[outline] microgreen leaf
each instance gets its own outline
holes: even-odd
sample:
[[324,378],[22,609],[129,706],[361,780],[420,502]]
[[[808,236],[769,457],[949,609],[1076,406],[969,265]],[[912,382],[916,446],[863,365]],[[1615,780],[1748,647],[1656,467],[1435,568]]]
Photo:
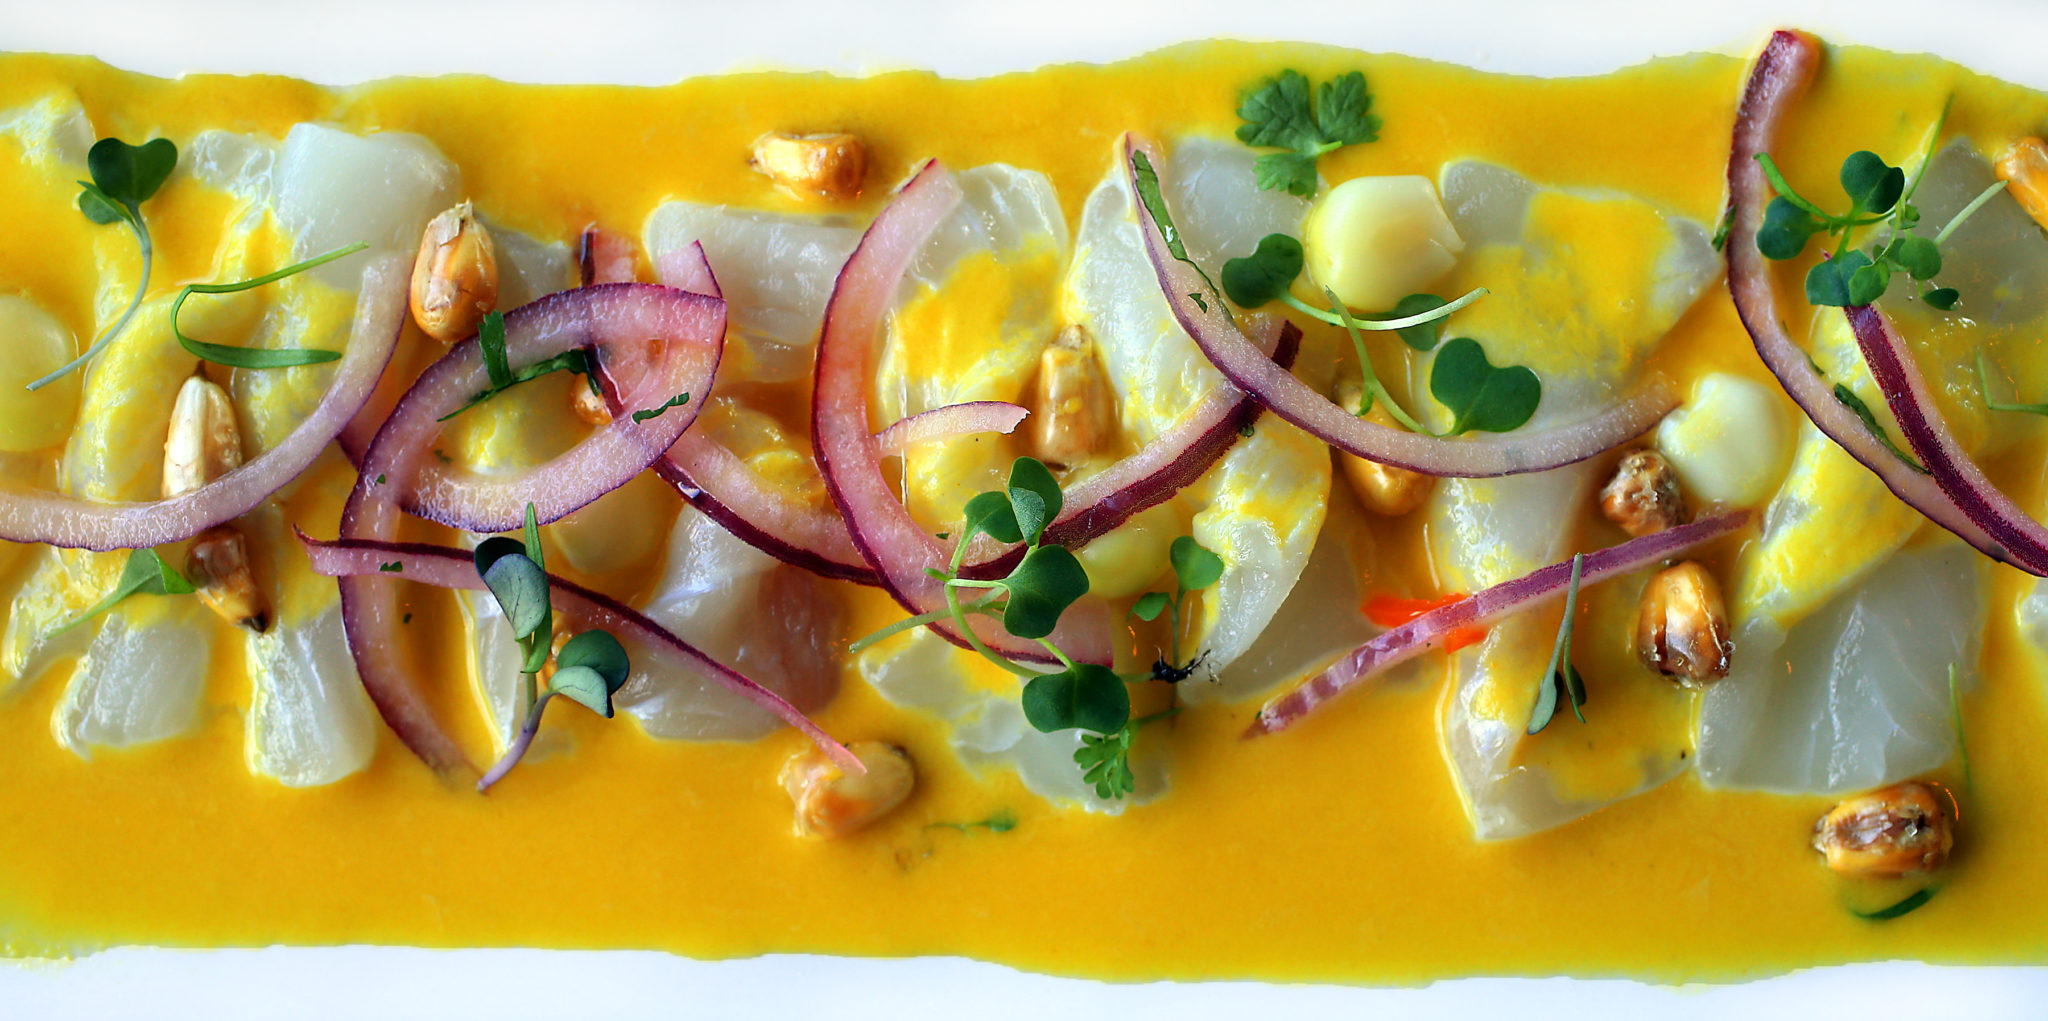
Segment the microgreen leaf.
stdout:
[[511,386],[517,381],[510,366],[506,349],[506,337],[502,312],[492,311],[484,316],[479,325],[478,340],[481,353],[492,389],[502,390]]
[[[1419,352],[1426,352],[1434,349],[1440,341],[1443,324],[1443,319],[1435,319],[1416,325],[1398,328],[1396,333],[1410,348]],[[1448,304],[1442,297],[1432,294],[1418,293],[1406,296],[1398,302],[1381,318],[1391,320],[1408,318],[1443,308]]]
[[1260,307],[1287,294],[1293,282],[1301,273],[1304,263],[1303,247],[1297,239],[1283,233],[1271,233],[1262,238],[1251,255],[1229,260],[1224,264],[1220,276],[1225,294],[1238,305],[1247,309]]
[[109,196],[96,185],[88,181],[79,181],[81,191],[77,198],[77,206],[87,219],[98,225],[107,225],[119,222],[131,222],[130,214],[121,204]]
[[[1818,262],[1809,271],[1804,282],[1808,302],[1816,306],[1849,307],[1867,304],[1881,294],[1874,296],[1867,293],[1872,277],[1865,276],[1860,290],[1856,281],[1857,274],[1876,265],[1864,252],[1851,250]],[[1888,281],[1888,272],[1877,270],[1883,280]]]
[[[156,138],[137,146],[128,145],[115,137],[99,139],[87,153],[87,166],[97,191],[104,197],[125,206],[132,215],[139,215],[137,207],[156,193],[171,173],[177,161],[177,148],[169,139]],[[95,220],[101,223],[113,222],[108,220]]]
[[1038,543],[1046,526],[1056,519],[1064,503],[1059,484],[1047,467],[1035,458],[1019,457],[1013,463],[1008,485],[1008,495],[1023,542],[1034,544]]
[[536,506],[529,501],[524,508],[523,529],[525,551],[542,571],[546,571],[545,555],[540,538]]
[[1176,537],[1170,546],[1169,558],[1182,592],[1200,591],[1216,584],[1221,578],[1225,565],[1221,557],[1204,547],[1191,536]]
[[1489,361],[1481,345],[1471,338],[1456,338],[1444,344],[1437,354],[1431,371],[1430,392],[1454,417],[1448,434],[1455,435],[1470,431],[1506,432],[1524,425],[1533,415],[1541,400],[1541,384],[1533,371],[1523,366],[1495,366]]
[[1872,921],[1889,921],[1913,912],[1930,901],[1939,888],[1934,886],[1929,886],[1921,889],[1893,904],[1877,910],[1867,912],[1851,908],[1851,913],[1860,918]]
[[1118,801],[1132,792],[1135,786],[1135,776],[1129,765],[1129,757],[1136,733],[1135,729],[1128,724],[1111,734],[1084,734],[1073,758],[1083,768],[1083,781],[1092,785],[1098,798]]
[[571,699],[603,717],[612,718],[614,714],[610,689],[605,678],[590,666],[559,667],[549,681],[549,693]]
[[1786,198],[1780,196],[1774,198],[1767,206],[1764,220],[1756,235],[1756,243],[1761,254],[1772,260],[1789,260],[1801,254],[1813,235],[1823,230],[1825,226],[1800,207]]
[[[566,351],[546,359],[512,370],[512,385],[516,385],[559,371],[581,374],[595,386],[592,369],[585,352],[579,349]],[[490,386],[476,394],[465,404],[437,420],[445,422],[488,400],[510,387]]]
[[683,392],[657,408],[632,412],[632,417],[635,422],[643,422],[660,416],[670,409],[683,406],[690,400],[689,392]]
[[1067,607],[1087,593],[1089,584],[1086,572],[1072,553],[1062,546],[1032,546],[1004,582],[1008,595],[1003,617],[1004,627],[1018,638],[1034,639],[1049,636]]
[[590,630],[578,634],[568,640],[556,655],[557,669],[583,667],[591,669],[601,677],[608,693],[615,694],[630,677],[630,661],[627,653],[616,637],[604,630]]
[[516,638],[524,640],[538,632],[549,618],[548,581],[542,569],[528,556],[525,544],[505,537],[491,537],[478,545],[473,553],[473,559],[479,574],[499,605]]
[[1922,300],[1931,307],[1943,311],[1952,311],[1958,307],[1960,295],[1957,289],[1950,287],[1934,287],[1925,291],[1922,296]]
[[1892,211],[1904,193],[1905,175],[1901,169],[1891,166],[1875,153],[1867,151],[1857,151],[1844,160],[1839,175],[1840,184],[1852,203],[1852,216],[1867,214],[1882,215]]
[[1552,655],[1539,685],[1536,702],[1525,730],[1525,734],[1534,735],[1545,729],[1552,720],[1561,696],[1570,704],[1581,723],[1586,721],[1579,709],[1586,701],[1583,682],[1570,661],[1570,651],[1585,554],[1575,554],[1572,561],[1563,614]]
[[1924,475],[1930,473],[1923,465],[1895,443],[1868,405],[1846,385],[1837,383],[1832,390],[1837,401],[1852,411],[1874,438],[1898,459],[1914,471]]
[[76,618],[53,631],[51,637],[68,632],[80,624],[106,611],[134,594],[163,595],[185,595],[196,591],[194,584],[170,565],[154,550],[145,548],[130,551],[114,589],[104,598]]
[[339,352],[320,349],[280,348],[269,349],[249,348],[198,341],[182,333],[178,323],[179,314],[186,301],[194,294],[221,294],[245,291],[284,279],[366,249],[368,243],[356,242],[255,278],[224,284],[188,284],[181,288],[171,307],[171,331],[187,352],[205,361],[236,368],[266,369],[318,364],[337,360],[342,357]]
[[1164,592],[1155,591],[1146,594],[1136,601],[1131,610],[1132,615],[1141,620],[1150,621],[1157,619],[1167,608],[1171,598]]
[[1123,680],[1108,668],[1091,664],[1078,664],[1059,673],[1036,676],[1023,688],[1022,705],[1027,721],[1036,729],[1046,733],[1075,729],[1113,735],[1128,723],[1130,708],[1129,693]]
[[[1140,202],[1156,225],[1169,252],[1175,259],[1191,267],[1207,286],[1210,292],[1220,293],[1215,282],[1187,253],[1183,240],[1166,207],[1156,171],[1145,152],[1133,151],[1130,156],[1135,189]],[[1206,313],[1210,307],[1201,294],[1192,292],[1188,295]],[[1230,317],[1230,310],[1226,307],[1222,310],[1226,318]]]
[[987,533],[999,542],[1014,543],[1022,541],[1022,533],[1012,508],[1009,496],[1005,492],[992,491],[979,494],[967,503],[959,543],[964,547],[978,533]]
[[1887,244],[1883,252],[1882,260],[1910,275],[1914,280],[1927,281],[1939,274],[1943,265],[1943,259],[1939,247],[1932,239],[1911,235],[1896,237]]

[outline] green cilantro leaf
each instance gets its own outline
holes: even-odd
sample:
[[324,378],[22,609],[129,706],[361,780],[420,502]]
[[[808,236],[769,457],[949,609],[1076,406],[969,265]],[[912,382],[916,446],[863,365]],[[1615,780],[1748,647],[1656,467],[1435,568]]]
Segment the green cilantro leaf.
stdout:
[[137,594],[162,595],[186,595],[196,591],[194,583],[172,567],[153,549],[131,550],[115,587],[108,595],[76,618],[53,631],[51,637],[68,632],[82,623],[110,609],[130,596]]
[[1430,392],[1453,415],[1449,436],[1471,431],[1506,432],[1522,426],[1532,417],[1541,400],[1541,384],[1533,371],[1523,366],[1493,366],[1478,341],[1459,337],[1444,344],[1436,356],[1431,373]]
[[1923,465],[1895,443],[1868,405],[1846,385],[1837,383],[1832,390],[1836,399],[1855,414],[1875,439],[1909,468],[1923,475],[1930,473]]
[[1382,120],[1370,112],[1371,98],[1362,72],[1353,71],[1320,85],[1311,104],[1308,78],[1290,68],[1244,92],[1237,113],[1244,122],[1237,128],[1237,138],[1248,145],[1291,151],[1260,155],[1254,167],[1259,187],[1307,197],[1313,195],[1317,185],[1316,162],[1321,155],[1340,147],[1376,141]]
[[661,416],[668,410],[682,406],[688,403],[691,395],[687,392],[683,392],[656,408],[632,412],[632,417],[635,422],[644,422]]
[[1119,800],[1134,791],[1136,777],[1128,764],[1137,729],[1127,724],[1113,733],[1103,734],[1083,734],[1082,743],[1073,756],[1075,762],[1082,767],[1084,781],[1091,784],[1100,799]]
[[479,325],[478,341],[492,390],[503,390],[517,382],[510,366],[506,349],[507,345],[503,314],[494,310],[484,316]]
[[1048,733],[1071,729],[1079,729],[1104,734],[1115,734],[1128,722],[1130,709],[1129,693],[1123,680],[1108,668],[1091,664],[1078,664],[1062,672],[1035,676],[1023,689],[1022,706],[1028,722],[1037,730]]

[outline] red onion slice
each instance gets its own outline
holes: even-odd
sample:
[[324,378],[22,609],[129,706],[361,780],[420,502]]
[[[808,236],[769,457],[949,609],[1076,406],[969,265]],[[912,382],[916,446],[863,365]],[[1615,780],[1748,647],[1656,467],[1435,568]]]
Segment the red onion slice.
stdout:
[[1011,403],[991,400],[966,402],[936,408],[904,418],[873,435],[882,456],[902,456],[912,445],[980,433],[1010,433],[1029,415],[1027,409]]
[[[443,473],[422,476],[422,462],[443,425],[438,420],[484,388],[488,379],[476,337],[453,347],[408,390],[364,454],[357,483],[344,508],[339,532],[344,539],[392,540],[397,534],[401,498],[413,501],[427,516],[473,531],[506,531],[520,526],[529,499],[543,521],[555,520],[638,475],[695,417],[701,398],[640,424],[626,415],[546,465],[503,482],[468,482]],[[722,341],[723,303],[715,299],[645,284],[608,284],[551,295],[506,316],[508,359],[517,367],[592,343],[622,348],[653,337],[668,341],[663,365],[681,372],[647,372],[645,381],[682,382],[696,395],[708,385]],[[445,772],[475,770],[420,696],[399,656],[397,591],[387,578],[343,577],[339,582],[345,629],[364,689],[399,739],[433,769]],[[656,407],[674,395],[636,385],[632,406]]]
[[[430,464],[421,465],[404,499],[408,512],[469,532],[501,532],[520,528],[529,502],[543,524],[561,518],[627,482],[657,460],[694,421],[710,389],[722,350],[725,314],[723,301],[652,284],[602,284],[550,295],[505,315],[507,356],[516,367],[579,348],[594,347],[601,365],[626,387],[617,397],[626,411],[657,410],[682,392],[692,399],[642,422],[623,412],[568,451],[543,464],[503,478],[484,478]],[[443,428],[440,417],[456,410],[489,385],[478,341],[473,337],[456,345],[421,376],[383,425],[372,447],[426,449]]]
[[[1482,627],[1500,618],[1565,594],[1573,565],[1567,559],[1429,612],[1377,636],[1317,676],[1266,705],[1244,736],[1253,737],[1285,730],[1330,700],[1394,666],[1407,661],[1438,645],[1461,628]],[[1742,527],[1750,517],[1747,511],[1735,511],[1631,540],[1586,556],[1582,566],[1581,589],[1644,568]]]
[[[554,605],[588,626],[607,630],[650,648],[674,666],[708,677],[746,700],[776,715],[804,734],[844,769],[857,773],[866,771],[850,752],[784,698],[698,650],[641,613],[605,595],[552,575],[548,576]],[[440,588],[482,590],[486,587],[476,572],[472,555],[461,550],[425,544],[358,540],[322,541],[306,537],[302,531],[299,536],[317,573],[335,577],[391,575]]]
[[1277,415],[1334,446],[1373,461],[1436,476],[1490,477],[1546,470],[1589,458],[1645,433],[1678,403],[1667,382],[1655,377],[1593,418],[1567,426],[1495,435],[1439,438],[1381,426],[1354,415],[1316,392],[1251,344],[1230,316],[1224,297],[1214,293],[1195,268],[1174,258],[1158,225],[1137,195],[1137,176],[1129,157],[1142,151],[1162,179],[1168,171],[1156,148],[1132,136],[1125,137],[1126,180],[1130,183],[1146,250],[1158,276],[1161,289],[1177,320],[1222,374]]
[[1761,359],[1817,428],[1873,473],[1902,501],[1996,560],[2013,564],[2017,558],[1969,517],[1931,476],[1921,474],[1887,450],[1851,410],[1835,398],[1832,386],[1782,326],[1775,276],[1754,240],[1774,193],[1756,156],[1772,149],[1784,114],[1810,84],[1822,55],[1818,41],[1802,32],[1776,31],[1753,65],[1737,111],[1728,170],[1730,229],[1726,240],[1727,278],[1733,303]]
[[49,493],[0,490],[0,539],[100,551],[149,547],[179,541],[246,513],[303,473],[369,399],[395,348],[403,322],[408,264],[396,255],[375,258],[364,269],[351,335],[327,393],[313,411],[274,447],[235,470],[185,495],[158,501],[127,503],[97,503]]
[[2037,576],[2048,576],[2048,530],[1989,480],[1961,446],[1941,418],[1911,351],[1890,321],[1875,306],[1845,308],[1845,315],[1876,383],[1881,390],[1907,444],[1951,502],[2008,554],[2004,561]]
[[[961,190],[941,164],[931,160],[909,181],[875,219],[840,273],[827,308],[819,342],[812,405],[812,434],[816,458],[827,486],[846,523],[853,542],[893,596],[912,614],[922,614],[945,605],[944,585],[925,571],[947,567],[950,553],[914,519],[893,492],[881,464],[881,452],[868,426],[868,391],[874,352],[887,314],[910,263],[936,227],[961,200]],[[1099,602],[1082,602],[1068,609],[1051,641],[1079,661],[1106,665],[1112,660],[1109,615]],[[1014,637],[987,618],[976,617],[970,624],[988,646],[1011,659],[1047,662],[1048,654],[1038,643]],[[949,640],[962,641],[947,623],[932,626]]]

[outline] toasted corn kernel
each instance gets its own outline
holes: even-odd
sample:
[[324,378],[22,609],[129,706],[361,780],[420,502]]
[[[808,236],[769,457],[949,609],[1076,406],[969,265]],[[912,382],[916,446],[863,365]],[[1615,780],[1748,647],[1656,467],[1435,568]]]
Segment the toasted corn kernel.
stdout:
[[1641,597],[1636,637],[1637,652],[1648,667],[1689,687],[1703,686],[1727,675],[1733,650],[1722,595],[1717,581],[1699,562],[1687,561],[1665,569],[1652,576]]
[[464,202],[437,215],[425,228],[411,279],[410,308],[414,320],[426,334],[445,343],[453,343],[474,333],[482,318],[496,307],[498,295],[498,273],[493,242],[487,229],[476,217],[471,203]]
[[1838,804],[1816,822],[1812,843],[1835,873],[1855,878],[1888,879],[1927,875],[1944,867],[1953,845],[1953,829],[1948,811],[1948,800],[1937,787],[1924,782],[1910,781],[1853,797]]
[[241,466],[243,460],[238,426],[233,405],[225,389],[197,373],[184,381],[175,399],[165,446],[162,492],[167,499],[189,493]]
[[[242,452],[234,409],[225,389],[196,373],[182,385],[173,406],[171,425],[166,438],[162,488],[166,498],[187,494],[241,466]],[[268,606],[253,580],[244,537],[232,523],[212,527],[193,540],[184,563],[202,601],[223,618],[260,632],[268,629]]]
[[788,761],[781,775],[781,783],[794,802],[797,831],[800,835],[834,837],[857,831],[887,814],[908,797],[915,784],[914,766],[903,748],[874,741],[849,744],[849,749],[868,769],[864,775],[847,775],[815,748]]
[[861,190],[866,170],[865,144],[856,136],[846,133],[801,136],[776,132],[762,135],[752,145],[750,165],[785,189],[801,197],[819,196],[834,201],[843,201],[857,196]]
[[2048,143],[2037,137],[2026,137],[2012,143],[1998,161],[1996,167],[1997,176],[2008,183],[2008,190],[2037,224],[2048,230]]
[[[1344,475],[1363,506],[1374,515],[1397,517],[1416,511],[1429,496],[1435,483],[1434,477],[1394,466],[1384,465],[1338,450],[1337,456]],[[1363,399],[1362,387],[1349,381],[1338,384],[1337,396],[1339,404],[1354,413]],[[1376,406],[1364,416],[1369,421],[1391,428],[1402,427],[1383,407]]]
[[1086,329],[1070,324],[1043,350],[1033,397],[1034,440],[1042,460],[1055,468],[1070,468],[1092,459],[1109,445],[1117,424],[1108,378]]
[[1662,455],[1652,450],[1636,450],[1626,455],[1619,464],[1615,474],[1600,493],[1600,507],[1602,514],[1633,536],[1643,536],[1684,524],[1688,518],[1676,472]]
[[269,625],[269,610],[254,581],[243,535],[233,525],[221,525],[207,530],[193,540],[187,552],[186,569],[202,601],[222,618],[257,632],[266,631]]

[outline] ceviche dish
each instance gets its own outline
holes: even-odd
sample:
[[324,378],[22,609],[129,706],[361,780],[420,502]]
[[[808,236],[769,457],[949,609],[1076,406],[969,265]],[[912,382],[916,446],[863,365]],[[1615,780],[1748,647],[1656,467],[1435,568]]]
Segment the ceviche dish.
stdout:
[[10,956],[66,956],[114,945],[380,944],[658,949],[697,957],[951,954],[1071,976],[1411,982],[1482,973],[1730,980],[1834,961],[2048,962],[2048,230],[2048,98],[1944,63],[1776,32],[1748,55],[1669,58],[1591,78],[1529,79],[1322,46],[1218,43],[977,80],[752,72],[649,88],[514,85],[472,77],[389,80],[336,90],[278,77],[144,78],[82,57],[0,54],[0,540],[0,944]]

